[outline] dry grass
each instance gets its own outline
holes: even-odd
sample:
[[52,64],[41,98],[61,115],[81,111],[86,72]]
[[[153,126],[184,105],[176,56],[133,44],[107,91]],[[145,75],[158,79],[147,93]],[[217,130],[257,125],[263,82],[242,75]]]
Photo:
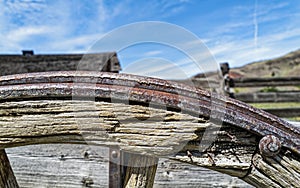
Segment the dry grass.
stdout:
[[278,77],[282,77],[299,76],[300,68],[300,50],[299,50],[292,52],[280,57],[268,60],[258,61],[260,62],[254,62],[241,67],[231,69],[231,72],[235,72],[244,76],[245,77],[271,77],[273,76]]

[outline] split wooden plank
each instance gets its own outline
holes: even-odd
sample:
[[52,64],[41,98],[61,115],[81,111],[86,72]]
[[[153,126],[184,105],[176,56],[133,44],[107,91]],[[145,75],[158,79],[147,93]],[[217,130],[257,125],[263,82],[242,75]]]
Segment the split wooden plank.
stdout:
[[[4,148],[43,143],[80,143],[112,147],[116,146],[124,151],[144,155],[149,155],[153,157],[163,157],[211,169],[240,178],[256,186],[265,186],[269,185],[280,186],[288,185],[284,182],[279,181],[273,182],[265,176],[267,170],[274,172],[278,172],[279,167],[265,168],[266,164],[271,165],[263,158],[264,163],[257,163],[262,165],[253,166],[258,147],[258,143],[261,137],[236,126],[229,124],[225,124],[219,129],[211,132],[216,136],[210,146],[204,151],[199,150],[202,141],[203,135],[207,128],[217,126],[209,120],[183,113],[136,104],[114,103],[99,101],[89,103],[85,102],[65,100],[29,100],[27,101],[4,102],[0,104],[0,148]],[[291,166],[294,171],[297,167],[295,161],[299,161],[299,158],[288,159],[284,149],[280,154],[285,160],[285,166]],[[292,175],[289,181],[298,179],[298,175],[294,177]],[[139,127],[143,130],[140,132],[136,131]],[[262,181],[257,177],[263,177]],[[92,111],[89,105],[93,106]],[[287,150],[291,152],[294,156],[293,151]]]

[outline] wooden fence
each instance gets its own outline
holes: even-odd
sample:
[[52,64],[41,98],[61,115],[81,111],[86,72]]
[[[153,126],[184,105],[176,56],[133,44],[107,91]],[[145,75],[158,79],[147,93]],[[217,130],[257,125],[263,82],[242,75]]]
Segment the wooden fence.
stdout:
[[[242,93],[236,93],[235,95],[237,99],[246,102],[250,103],[269,102],[300,102],[300,91],[294,90],[296,91],[277,91],[264,92]],[[281,87],[292,86],[299,87],[300,85],[300,77],[276,77],[274,78],[242,78],[234,79],[235,87],[245,88],[246,87]]]
[[[265,92],[239,93],[235,93],[235,98],[241,101],[248,103],[266,103],[289,102],[296,102],[296,103],[300,102],[300,90],[295,90],[293,91],[275,91]],[[250,88],[257,87],[275,87],[273,88],[280,87],[292,86],[299,87],[300,85],[300,77],[275,77],[273,78],[242,78],[234,79],[235,87],[246,88],[246,87]],[[293,107],[289,108],[263,109],[275,115],[282,117],[300,117],[300,108],[294,108]]]
[[286,86],[300,86],[300,77],[274,77],[270,78],[238,78],[234,79],[235,87],[267,87]]
[[238,100],[249,103],[257,103],[276,102],[300,102],[300,91],[285,91],[279,92],[281,91],[277,92],[264,92],[246,93],[236,93],[235,95]]
[[[236,93],[234,94],[236,99],[248,103],[264,103],[287,102],[300,102],[300,91],[279,91],[275,92],[268,92]],[[288,77],[284,78],[244,78],[234,79],[235,87],[245,88],[249,87],[253,88],[254,87],[274,87],[279,86],[283,87],[290,86],[300,86],[300,77]],[[178,82],[184,83],[190,85],[194,87],[202,88],[206,90],[210,90],[215,91],[219,88],[219,92],[223,86],[221,81],[219,79],[203,78],[193,78],[189,80],[175,80]],[[300,116],[300,112],[299,108],[286,108],[284,109],[264,109],[264,110],[276,115],[280,117],[296,117]]]

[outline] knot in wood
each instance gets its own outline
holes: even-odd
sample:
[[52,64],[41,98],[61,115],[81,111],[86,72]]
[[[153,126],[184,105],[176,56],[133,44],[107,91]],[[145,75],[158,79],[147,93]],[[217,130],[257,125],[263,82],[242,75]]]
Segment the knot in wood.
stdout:
[[281,148],[281,143],[278,137],[277,137],[273,135],[266,135],[261,139],[259,143],[259,147],[260,153],[264,156],[271,157],[276,155],[280,152]]

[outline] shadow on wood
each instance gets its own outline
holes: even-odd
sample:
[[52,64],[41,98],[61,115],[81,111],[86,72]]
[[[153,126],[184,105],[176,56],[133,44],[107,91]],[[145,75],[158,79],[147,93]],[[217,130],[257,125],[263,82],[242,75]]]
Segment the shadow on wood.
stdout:
[[15,177],[11,167],[10,164],[9,160],[4,149],[0,149],[0,187],[3,188],[16,188],[20,187],[18,185]]
[[[54,72],[56,73],[35,74],[1,77],[0,82],[0,148],[4,148],[43,143],[80,143],[120,148],[124,151],[141,155],[148,155],[154,158],[163,157],[207,168],[237,177],[259,187],[268,186],[279,187],[289,185],[295,185],[299,178],[300,129],[272,115],[238,101],[220,96],[216,97],[205,91],[199,90],[182,85],[161,80],[122,74],[115,74],[91,72],[80,72],[79,84],[70,83],[79,72]],[[205,150],[200,150],[204,133],[209,129],[212,130],[211,135],[213,139]],[[133,174],[125,178],[129,185],[134,175],[136,168],[128,168],[128,174]],[[211,120],[212,104],[216,105],[215,116]],[[278,141],[269,140],[261,142],[270,135],[274,136]],[[221,127],[215,123],[216,119],[224,123]],[[90,84],[86,81],[94,80],[96,82]],[[91,96],[95,97],[95,101],[89,100]],[[266,146],[259,149],[258,144]],[[142,182],[143,178],[138,181]]]

